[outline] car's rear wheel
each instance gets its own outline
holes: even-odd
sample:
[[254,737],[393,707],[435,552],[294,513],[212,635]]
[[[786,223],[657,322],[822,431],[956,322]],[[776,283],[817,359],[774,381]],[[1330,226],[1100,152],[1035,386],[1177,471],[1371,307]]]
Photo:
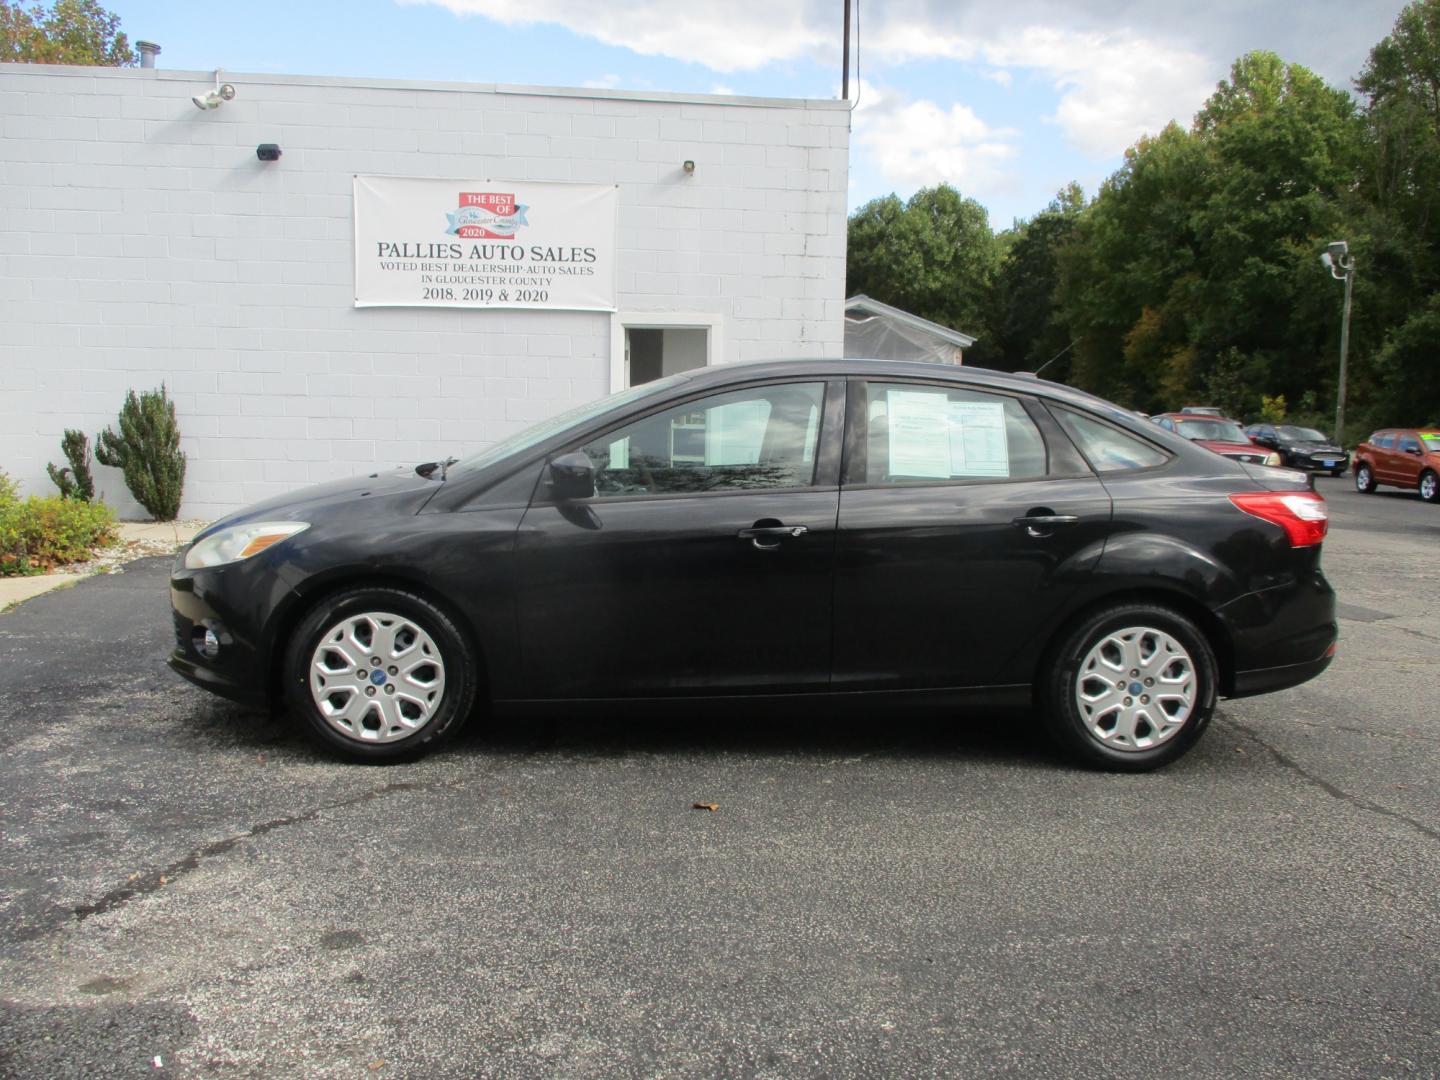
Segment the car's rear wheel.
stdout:
[[1431,503],[1440,501],[1440,477],[1432,470],[1425,470],[1420,477],[1418,488],[1422,500]]
[[479,672],[474,652],[452,620],[427,599],[404,590],[388,588],[356,588],[326,598],[304,617],[289,640],[285,660],[287,699],[313,735],[329,747],[357,760],[378,761],[394,760],[428,750],[462,726],[474,704]]
[[1163,766],[1184,754],[1200,736],[1212,717],[1216,699],[1218,667],[1209,641],[1190,619],[1165,605],[1126,602],[1094,611],[1065,633],[1055,647],[1041,689],[1044,718],[1050,733],[1063,748],[1086,763],[1118,771],[1143,771]]
[[1375,491],[1377,485],[1371,467],[1367,464],[1360,464],[1355,471],[1355,485],[1358,492],[1367,494]]

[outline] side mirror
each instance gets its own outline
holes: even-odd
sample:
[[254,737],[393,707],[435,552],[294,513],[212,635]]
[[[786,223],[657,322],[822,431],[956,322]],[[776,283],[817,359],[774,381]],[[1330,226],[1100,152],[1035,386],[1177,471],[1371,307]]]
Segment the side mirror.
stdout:
[[552,497],[558,502],[589,498],[595,494],[595,472],[593,464],[587,455],[577,451],[554,458],[549,464],[549,477]]

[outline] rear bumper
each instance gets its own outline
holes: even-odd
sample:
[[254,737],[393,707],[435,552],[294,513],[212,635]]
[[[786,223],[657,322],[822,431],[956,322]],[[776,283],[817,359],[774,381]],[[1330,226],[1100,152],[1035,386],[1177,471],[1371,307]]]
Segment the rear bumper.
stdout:
[[1227,696],[1237,698],[1257,695],[1294,687],[1315,678],[1329,666],[1333,658],[1328,647],[1326,654],[1314,660],[1301,663],[1235,673],[1233,691]]
[[1216,611],[1228,630],[1233,648],[1231,674],[1223,696],[1244,697],[1292,687],[1315,677],[1329,667],[1338,637],[1334,591],[1317,566],[1296,580],[1242,597]]

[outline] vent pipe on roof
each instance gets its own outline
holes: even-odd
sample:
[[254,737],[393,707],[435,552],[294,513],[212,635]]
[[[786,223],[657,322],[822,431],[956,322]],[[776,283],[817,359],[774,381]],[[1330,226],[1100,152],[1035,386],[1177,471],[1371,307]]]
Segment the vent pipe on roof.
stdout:
[[156,57],[162,52],[160,45],[147,41],[136,41],[136,47],[140,55],[140,68],[153,69],[156,65]]

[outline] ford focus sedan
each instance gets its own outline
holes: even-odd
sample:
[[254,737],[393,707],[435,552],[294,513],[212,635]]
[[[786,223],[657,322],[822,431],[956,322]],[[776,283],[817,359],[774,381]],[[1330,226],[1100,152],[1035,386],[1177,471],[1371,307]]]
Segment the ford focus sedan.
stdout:
[[1276,691],[1315,677],[1330,663],[1336,640],[1333,593],[1319,567],[1327,507],[1301,474],[1227,460],[1098,398],[1027,376],[902,362],[801,360],[707,368],[647,384],[545,422],[481,453],[324,485],[252,506],[208,527],[181,556],[170,579],[177,642],[169,664],[199,686],[253,705],[282,703],[321,742],[357,760],[388,761],[433,748],[476,713],[537,705],[658,704],[674,712],[703,701],[791,706],[848,703],[882,716],[897,704],[920,702],[949,716],[1013,705],[1017,723],[1032,709],[1052,737],[1080,761],[1123,771],[1156,768],[1182,755],[1204,733],[1218,698]]

